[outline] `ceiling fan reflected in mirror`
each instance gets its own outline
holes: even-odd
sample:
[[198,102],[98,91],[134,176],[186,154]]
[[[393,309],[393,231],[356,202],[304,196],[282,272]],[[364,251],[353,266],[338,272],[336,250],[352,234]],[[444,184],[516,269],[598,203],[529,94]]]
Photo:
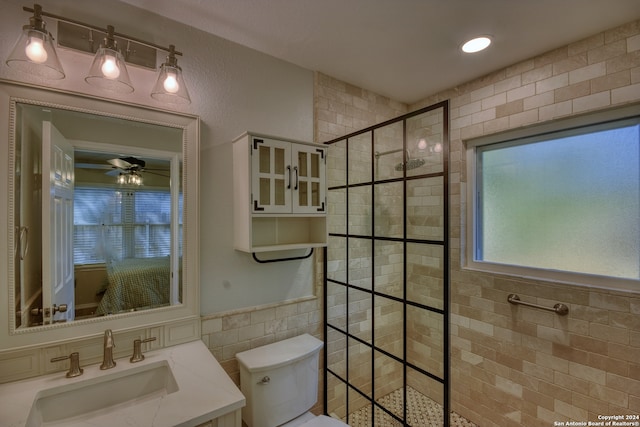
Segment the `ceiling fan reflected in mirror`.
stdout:
[[86,169],[108,169],[106,175],[112,176],[116,177],[116,183],[126,185],[142,185],[143,181],[142,172],[164,177],[169,178],[169,165],[163,168],[161,163],[169,163],[165,161],[159,161],[152,165],[157,167],[147,167],[147,161],[131,156],[125,157],[106,159],[106,163],[97,163],[95,159],[81,159],[88,162],[76,162],[76,167]]

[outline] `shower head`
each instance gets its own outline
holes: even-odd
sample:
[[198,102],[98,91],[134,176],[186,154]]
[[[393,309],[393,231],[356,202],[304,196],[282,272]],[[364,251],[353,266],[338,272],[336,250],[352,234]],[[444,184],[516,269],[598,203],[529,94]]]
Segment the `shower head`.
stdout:
[[407,159],[407,163],[399,163],[395,166],[395,170],[397,171],[401,171],[405,169],[408,170],[414,169],[419,167],[425,164],[425,160],[423,159]]

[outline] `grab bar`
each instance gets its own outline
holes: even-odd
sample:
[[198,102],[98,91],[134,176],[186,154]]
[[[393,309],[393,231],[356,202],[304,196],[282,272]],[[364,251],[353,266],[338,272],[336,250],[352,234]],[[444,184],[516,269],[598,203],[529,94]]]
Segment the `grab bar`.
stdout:
[[540,309],[554,312],[562,316],[569,314],[569,307],[562,303],[558,303],[551,307],[547,307],[532,303],[521,301],[517,294],[509,294],[507,301],[512,304],[517,305],[518,304]]

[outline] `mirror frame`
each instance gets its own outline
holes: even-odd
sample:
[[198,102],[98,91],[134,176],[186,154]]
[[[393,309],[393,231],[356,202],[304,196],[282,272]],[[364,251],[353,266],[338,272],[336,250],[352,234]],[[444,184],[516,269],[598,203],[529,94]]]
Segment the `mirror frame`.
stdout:
[[[0,245],[0,271],[4,272],[0,285],[0,300],[8,305],[5,317],[0,315],[0,352],[60,341],[70,340],[102,334],[105,329],[125,330],[162,325],[174,322],[199,319],[199,298],[200,287],[199,276],[199,174],[200,118],[196,116],[80,94],[0,79],[0,129],[8,129],[0,135],[0,155],[5,171],[0,174],[0,186],[7,195],[0,200],[0,241],[5,243]],[[159,308],[79,320],[70,322],[15,329],[14,253],[13,249],[15,242],[13,207],[15,201],[13,191],[15,169],[14,164],[15,156],[13,140],[16,133],[16,103],[26,103],[41,106],[75,111],[183,129],[182,149],[183,227],[183,253],[182,304]]]

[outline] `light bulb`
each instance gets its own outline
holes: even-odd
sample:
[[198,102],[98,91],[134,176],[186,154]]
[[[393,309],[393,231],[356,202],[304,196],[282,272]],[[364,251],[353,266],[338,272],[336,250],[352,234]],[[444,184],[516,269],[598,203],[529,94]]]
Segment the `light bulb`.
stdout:
[[478,37],[470,40],[465,43],[461,48],[463,52],[468,53],[473,53],[481,51],[487,48],[491,43],[491,38],[484,36]]
[[176,76],[176,74],[169,72],[168,71],[166,79],[164,80],[163,85],[164,89],[169,93],[174,94],[178,92],[180,88]]
[[427,142],[425,138],[420,138],[418,144],[418,149],[421,150],[425,150],[427,147]]
[[109,79],[114,79],[118,78],[120,74],[120,70],[116,63],[116,58],[110,55],[105,55],[105,58],[101,67],[101,70],[104,76]]
[[439,143],[439,142],[435,144],[433,148],[433,152],[437,153],[441,153],[443,149],[443,147],[442,143]]
[[43,40],[36,37],[30,37],[27,45],[25,49],[25,53],[28,58],[33,62],[39,64],[46,62],[48,55],[44,47]]

